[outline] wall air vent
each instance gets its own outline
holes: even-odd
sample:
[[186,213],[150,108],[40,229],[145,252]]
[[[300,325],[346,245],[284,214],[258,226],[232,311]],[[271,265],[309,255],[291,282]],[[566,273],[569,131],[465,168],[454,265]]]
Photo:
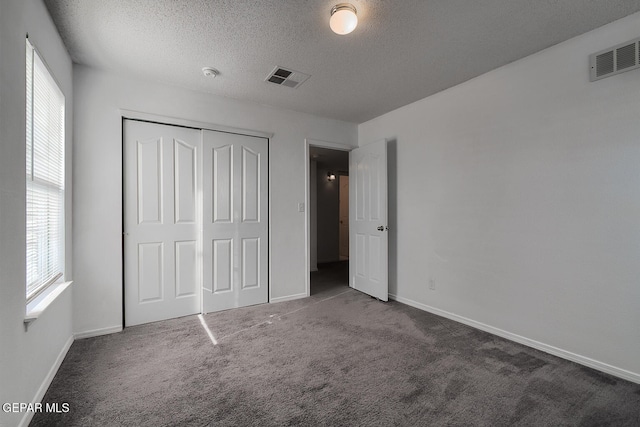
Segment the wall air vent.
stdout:
[[273,70],[265,79],[265,81],[279,85],[288,87],[293,88],[297,88],[308,79],[310,75],[289,69],[280,66],[276,66]]
[[590,81],[594,81],[617,74],[635,69],[640,68],[640,38],[636,39],[590,55]]

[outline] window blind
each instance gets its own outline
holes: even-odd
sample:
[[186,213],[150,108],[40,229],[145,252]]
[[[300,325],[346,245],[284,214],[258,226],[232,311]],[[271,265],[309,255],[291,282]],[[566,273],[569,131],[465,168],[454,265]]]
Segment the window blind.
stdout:
[[65,179],[64,162],[64,146],[65,98],[46,66],[28,39],[26,45],[26,213],[26,293],[28,302],[48,286],[62,279],[64,274],[64,183]]

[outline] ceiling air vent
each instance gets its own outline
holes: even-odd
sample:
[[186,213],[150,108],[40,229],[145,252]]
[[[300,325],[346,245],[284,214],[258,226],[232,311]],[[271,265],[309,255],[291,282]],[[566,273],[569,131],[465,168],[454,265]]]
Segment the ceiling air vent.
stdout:
[[288,87],[293,88],[297,88],[308,79],[310,75],[282,67],[276,66],[272,72],[265,78],[265,81],[279,85]]
[[640,38],[639,38],[590,55],[590,80],[593,81],[634,69],[640,68]]

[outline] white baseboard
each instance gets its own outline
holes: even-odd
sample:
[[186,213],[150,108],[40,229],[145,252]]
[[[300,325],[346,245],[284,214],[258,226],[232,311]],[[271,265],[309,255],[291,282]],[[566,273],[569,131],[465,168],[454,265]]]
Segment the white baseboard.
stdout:
[[402,297],[393,294],[389,294],[389,298],[399,302],[431,313],[475,328],[530,347],[573,362],[604,372],[629,381],[640,384],[640,374],[620,368],[553,346],[518,335],[489,325],[442,310]]
[[308,297],[306,293],[299,293],[301,294],[297,294],[288,296],[273,298],[271,298],[269,302],[272,303],[276,303],[293,300],[299,299]]
[[[74,341],[74,337],[72,334],[64,345],[54,363],[36,393],[31,402],[41,402],[44,396],[55,376]],[[31,421],[34,415],[34,411],[26,411],[18,427],[27,427]]]
[[122,324],[114,326],[103,328],[92,330],[76,333],[74,335],[76,339],[81,339],[93,337],[110,334],[119,332],[123,330]]

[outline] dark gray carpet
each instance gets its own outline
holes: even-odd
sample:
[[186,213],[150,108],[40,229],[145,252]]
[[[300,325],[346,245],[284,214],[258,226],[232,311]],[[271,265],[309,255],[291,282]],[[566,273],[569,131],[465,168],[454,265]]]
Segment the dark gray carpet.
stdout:
[[121,333],[75,341],[45,397],[44,402],[69,402],[70,412],[63,414],[36,414],[31,426],[276,426],[297,425],[350,426],[603,426],[640,426],[640,385],[624,381],[399,303],[382,303],[347,287],[344,262],[314,273],[313,295],[307,299],[251,307],[203,316],[219,344],[213,345],[197,315],[130,328]]

